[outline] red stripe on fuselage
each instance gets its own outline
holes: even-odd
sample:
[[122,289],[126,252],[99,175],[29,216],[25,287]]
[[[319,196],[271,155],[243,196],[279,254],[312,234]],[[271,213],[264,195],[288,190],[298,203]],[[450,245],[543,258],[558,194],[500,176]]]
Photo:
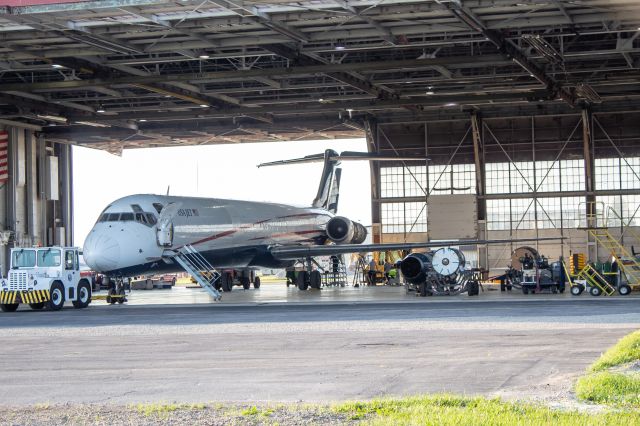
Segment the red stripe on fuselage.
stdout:
[[[267,219],[256,222],[251,225],[245,225],[234,228],[191,243],[189,244],[193,245],[200,244],[211,241],[231,235],[243,229],[249,229],[256,225],[265,223],[271,221],[297,217],[320,216],[331,216],[330,214],[318,213],[310,213],[305,213],[290,215]],[[257,240],[271,238],[277,236],[281,236],[293,234],[301,235],[316,232],[320,233],[322,231],[318,229],[317,230],[297,231],[287,233],[277,234],[267,237],[255,238],[251,240]]]

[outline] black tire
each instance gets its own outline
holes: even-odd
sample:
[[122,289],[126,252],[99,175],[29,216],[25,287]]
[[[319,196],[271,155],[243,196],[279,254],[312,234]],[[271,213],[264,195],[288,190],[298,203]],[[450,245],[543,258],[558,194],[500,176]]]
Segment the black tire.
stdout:
[[214,285],[214,288],[219,291],[220,290],[222,289],[222,285],[221,282],[222,278],[217,279]]
[[468,287],[467,292],[468,296],[478,296],[479,294],[479,282],[477,281],[470,281],[467,285]]
[[501,292],[505,292],[506,290],[506,285],[503,283],[501,283],[500,286],[500,290]]
[[507,291],[512,291],[513,287],[512,285],[508,284],[506,287]]
[[60,310],[63,308],[65,300],[65,292],[63,284],[57,281],[52,284],[50,291],[50,299],[48,303],[48,308],[54,311]]
[[577,296],[581,294],[584,290],[584,287],[580,285],[573,285],[572,287],[571,285],[570,291],[572,295]]
[[251,286],[251,285],[249,277],[242,277],[241,276],[240,281],[244,290],[249,290]]
[[15,312],[18,308],[19,304],[0,304],[0,310],[3,312]]
[[177,279],[178,278],[174,277],[173,278],[171,282],[171,285],[174,286],[176,285]]
[[589,291],[592,296],[596,297],[601,295],[602,293],[602,291],[597,287],[591,287]]
[[33,310],[40,310],[44,308],[45,304],[45,302],[40,302],[38,303],[33,303],[29,304],[30,308]]
[[223,272],[221,279],[222,281],[221,286],[223,291],[226,292],[231,292],[233,287],[233,278],[231,274],[227,272],[225,272],[224,274]]
[[523,286],[522,289],[523,294],[527,295],[529,292],[529,291],[527,287]]
[[260,277],[256,276],[253,283],[254,289],[259,289],[261,284],[261,282]]
[[308,289],[309,285],[309,273],[306,271],[299,271],[297,275],[296,280],[298,289],[302,291],[304,291]]
[[630,286],[626,284],[621,284],[618,289],[618,293],[623,296],[629,295],[631,292],[631,288]]
[[77,300],[72,302],[74,308],[78,309],[82,309],[87,307],[91,302],[92,293],[91,292],[91,287],[87,281],[81,280],[78,285],[77,290]]
[[317,289],[321,289],[322,281],[322,276],[320,272],[316,270],[310,272],[309,277],[309,284],[311,288]]

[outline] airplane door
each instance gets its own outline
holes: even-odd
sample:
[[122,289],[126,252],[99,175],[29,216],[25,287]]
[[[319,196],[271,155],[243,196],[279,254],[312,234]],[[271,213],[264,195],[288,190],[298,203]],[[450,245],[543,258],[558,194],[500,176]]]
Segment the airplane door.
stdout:
[[159,216],[156,231],[157,244],[162,247],[169,247],[173,245],[174,227],[172,222],[178,211],[182,205],[182,203],[168,203],[162,210]]

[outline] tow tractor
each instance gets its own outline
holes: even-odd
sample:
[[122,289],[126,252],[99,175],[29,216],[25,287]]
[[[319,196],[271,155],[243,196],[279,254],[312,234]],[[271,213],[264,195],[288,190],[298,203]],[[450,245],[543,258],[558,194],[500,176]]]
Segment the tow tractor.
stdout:
[[52,310],[62,310],[65,301],[71,301],[74,307],[79,309],[87,307],[91,302],[92,295],[90,281],[86,278],[81,276],[79,259],[80,251],[77,247],[66,247],[54,246],[52,247],[22,248],[12,248],[10,258],[10,269],[6,279],[0,279],[0,309],[4,312],[15,312],[21,303],[28,304],[33,310],[40,310],[46,307]]

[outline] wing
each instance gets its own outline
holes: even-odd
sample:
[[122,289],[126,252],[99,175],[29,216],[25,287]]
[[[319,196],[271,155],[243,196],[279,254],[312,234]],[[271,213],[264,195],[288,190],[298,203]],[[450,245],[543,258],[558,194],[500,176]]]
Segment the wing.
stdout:
[[395,250],[405,250],[422,249],[434,247],[461,246],[473,246],[493,244],[516,243],[549,240],[561,240],[564,238],[532,238],[528,239],[472,240],[463,241],[457,240],[417,243],[399,243],[377,244],[357,244],[302,246],[274,246],[270,248],[271,254],[276,258],[282,260],[295,260],[309,257],[326,256],[351,253],[362,253]]

